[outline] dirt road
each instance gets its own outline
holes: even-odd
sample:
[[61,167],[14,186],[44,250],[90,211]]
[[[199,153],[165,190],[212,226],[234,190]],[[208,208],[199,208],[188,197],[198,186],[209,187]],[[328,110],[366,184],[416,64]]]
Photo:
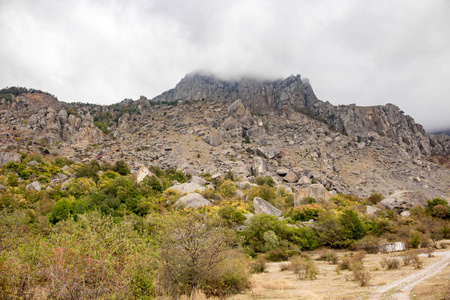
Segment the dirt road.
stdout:
[[[409,295],[413,288],[422,281],[431,277],[442,271],[446,266],[450,264],[450,250],[448,251],[435,253],[434,255],[439,256],[443,256],[443,258],[439,261],[429,265],[423,269],[408,276],[404,278],[394,281],[383,286],[374,291],[368,299],[370,300],[387,299],[409,300],[410,299]],[[390,291],[394,291],[391,295]]]

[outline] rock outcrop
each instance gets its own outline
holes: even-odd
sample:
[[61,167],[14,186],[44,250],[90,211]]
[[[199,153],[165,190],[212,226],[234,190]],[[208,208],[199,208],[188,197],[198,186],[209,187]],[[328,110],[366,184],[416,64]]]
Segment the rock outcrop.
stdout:
[[294,206],[298,206],[304,204],[302,201],[305,198],[309,197],[314,198],[317,203],[327,203],[331,196],[330,194],[322,184],[312,184],[308,186],[301,189],[297,192],[295,193],[294,198]]
[[184,196],[179,199],[175,204],[175,206],[182,207],[195,208],[212,205],[211,204],[211,202],[204,198],[201,194],[195,193],[191,193],[189,194]]
[[20,163],[21,161],[22,156],[21,155],[17,153],[7,152],[0,152],[0,166],[5,164],[9,162],[13,162]]
[[[229,114],[239,117],[243,115],[246,108],[255,113],[271,114],[290,114],[289,110],[300,112],[313,118],[326,121],[332,128],[354,137],[366,144],[371,142],[379,136],[386,136],[401,147],[413,158],[435,154],[450,154],[450,137],[444,134],[440,135],[428,135],[421,125],[415,123],[413,118],[404,114],[397,106],[390,104],[379,106],[362,107],[354,105],[343,105],[335,106],[327,102],[323,102],[317,98],[308,80],[302,79],[300,75],[291,76],[283,80],[265,81],[252,78],[246,78],[238,80],[223,80],[212,75],[199,73],[189,73],[174,88],[152,99],[156,101],[174,101],[178,99],[212,99],[230,102],[236,101],[229,109]],[[263,128],[255,128],[259,131]]]
[[258,214],[264,214],[273,215],[278,217],[282,215],[282,211],[276,208],[271,204],[265,200],[259,197],[255,197],[253,201],[253,205],[255,209],[255,213]]
[[419,191],[397,191],[385,199],[380,202],[381,205],[388,209],[394,210],[399,214],[415,206],[425,206],[427,202],[426,197]]

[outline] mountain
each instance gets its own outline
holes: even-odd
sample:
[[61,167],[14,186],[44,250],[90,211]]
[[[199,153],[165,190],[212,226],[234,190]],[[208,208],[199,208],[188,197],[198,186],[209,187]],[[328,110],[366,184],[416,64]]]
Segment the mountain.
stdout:
[[142,166],[158,165],[163,168],[174,167],[191,174],[207,173],[221,175],[231,171],[243,180],[252,180],[253,176],[272,176],[275,182],[295,190],[301,190],[313,183],[321,184],[331,193],[352,193],[359,196],[368,196],[373,193],[381,193],[386,196],[400,190],[417,190],[429,198],[434,197],[449,198],[450,192],[450,138],[447,134],[428,135],[421,126],[394,105],[363,107],[352,105],[335,106],[316,97],[310,83],[299,75],[280,80],[271,81],[248,78],[224,80],[208,74],[192,73],[187,75],[172,89],[150,100],[143,96],[136,100],[126,100],[110,106],[60,102],[52,95],[35,90],[0,90],[0,151],[7,157],[13,157],[11,152],[47,151],[53,155],[64,155],[76,161],[98,160],[104,162],[114,162],[120,159],[126,160],[132,169],[137,170]]
[[153,99],[157,101],[172,101],[180,99],[214,99],[229,102],[241,99],[242,103],[253,112],[260,113],[272,113],[289,116],[291,110],[297,111],[330,125],[330,129],[334,129],[365,142],[379,136],[385,136],[391,139],[413,157],[418,158],[422,155],[429,156],[433,154],[448,154],[450,150],[450,139],[448,135],[428,135],[420,124],[416,124],[413,118],[404,114],[398,107],[392,104],[364,107],[353,105],[343,105],[335,106],[327,102],[320,101],[316,96],[308,80],[302,80],[300,75],[287,77],[286,79],[269,82],[248,78],[230,81],[222,80],[211,75],[204,75],[200,73],[192,73],[187,75],[172,89]]

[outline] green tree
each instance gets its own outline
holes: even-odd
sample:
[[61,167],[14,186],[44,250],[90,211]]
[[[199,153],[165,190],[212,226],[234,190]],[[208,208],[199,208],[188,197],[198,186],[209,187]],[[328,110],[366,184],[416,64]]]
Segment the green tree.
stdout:
[[130,174],[130,170],[127,164],[124,160],[120,160],[116,162],[113,170],[121,175],[125,175],[123,176]]

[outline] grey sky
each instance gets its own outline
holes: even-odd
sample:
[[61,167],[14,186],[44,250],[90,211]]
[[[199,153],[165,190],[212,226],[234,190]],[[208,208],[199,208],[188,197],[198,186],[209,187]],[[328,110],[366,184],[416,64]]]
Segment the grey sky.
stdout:
[[25,86],[44,90],[56,95],[61,100],[111,104],[126,98],[137,99],[141,94],[151,98],[174,86],[187,73],[201,69],[208,70],[226,77],[251,74],[276,79],[296,74],[309,78],[318,98],[335,104],[347,104],[370,105],[394,103],[430,131],[441,128],[450,128],[450,1],[442,0],[419,1],[409,0],[300,1],[274,0],[236,1],[186,0],[174,1],[76,0],[72,1],[42,0],[0,0],[0,86]]

